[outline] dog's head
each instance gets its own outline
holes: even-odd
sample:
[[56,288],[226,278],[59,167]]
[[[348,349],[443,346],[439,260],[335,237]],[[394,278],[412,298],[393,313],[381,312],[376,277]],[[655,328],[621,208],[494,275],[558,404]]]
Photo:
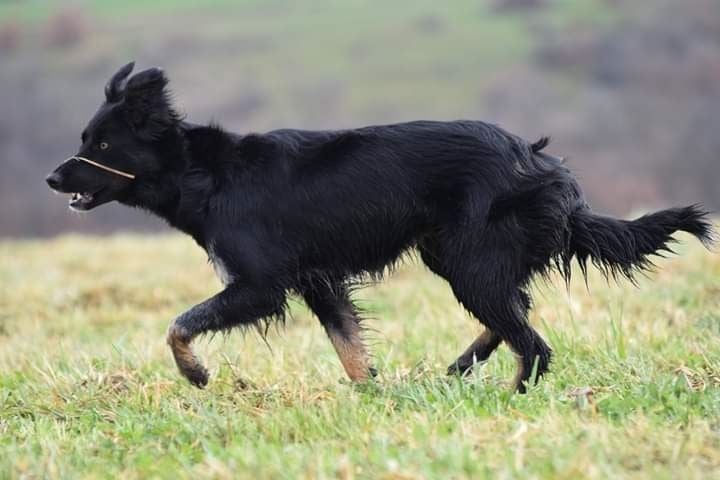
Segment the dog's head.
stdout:
[[137,73],[128,79],[135,63],[129,63],[115,73],[105,87],[105,101],[83,131],[79,151],[55,169],[46,179],[50,187],[57,192],[72,194],[69,206],[76,210],[89,210],[110,201],[121,200],[131,192],[135,183],[155,175],[162,170],[162,141],[166,134],[179,123],[179,119],[172,107],[167,89],[167,79],[161,69],[153,68]]

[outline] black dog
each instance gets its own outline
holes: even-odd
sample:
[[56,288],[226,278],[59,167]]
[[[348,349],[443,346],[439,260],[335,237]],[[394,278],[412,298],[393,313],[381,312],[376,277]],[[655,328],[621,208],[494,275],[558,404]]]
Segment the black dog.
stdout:
[[121,67],[105,87],[106,100],[82,134],[81,149],[46,178],[53,190],[72,194],[70,207],[84,211],[114,200],[152,212],[192,237],[206,250],[226,288],[178,317],[170,326],[167,338],[180,371],[197,387],[205,386],[209,376],[189,346],[197,335],[282,317],[289,293],[301,295],[325,328],[350,379],[362,382],[374,373],[361,338],[360,318],[349,297],[349,287],[359,278],[380,275],[410,249],[415,248],[428,268],[448,281],[458,301],[485,326],[485,330],[449,368],[449,373],[464,373],[483,360],[504,340],[519,357],[519,370],[514,386],[522,392],[534,371],[538,377],[547,371],[552,351],[527,321],[531,301],[526,289],[532,277],[556,267],[569,280],[571,258],[576,257],[585,273],[588,258],[607,274],[632,277],[635,270],[650,267],[648,255],[667,249],[674,231],[687,231],[706,243],[711,241],[711,223],[697,206],[663,210],[629,222],[592,214],[576,181],[559,158],[543,153],[547,138],[531,144],[495,126],[477,121],[434,122],[422,121],[341,131],[278,130],[263,134],[235,135],[216,127],[185,123],[171,106],[162,70],[148,69],[127,79],[134,64]]

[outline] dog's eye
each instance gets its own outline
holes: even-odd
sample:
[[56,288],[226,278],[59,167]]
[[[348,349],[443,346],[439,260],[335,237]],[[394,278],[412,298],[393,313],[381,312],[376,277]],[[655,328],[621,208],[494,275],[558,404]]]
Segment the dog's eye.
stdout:
[[109,148],[109,144],[106,142],[102,142],[99,144],[99,148],[102,150],[107,150]]

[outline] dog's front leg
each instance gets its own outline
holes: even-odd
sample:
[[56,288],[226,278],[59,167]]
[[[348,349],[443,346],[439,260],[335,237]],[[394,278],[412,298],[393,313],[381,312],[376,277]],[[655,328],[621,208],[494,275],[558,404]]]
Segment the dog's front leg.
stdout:
[[362,338],[362,332],[361,319],[357,312],[357,309],[350,299],[347,289],[344,285],[332,285],[321,283],[303,292],[304,299],[308,305],[318,317],[333,345],[348,376],[354,382],[364,382],[377,374],[376,369],[371,366],[367,350]]
[[284,292],[265,287],[261,288],[235,283],[229,285],[219,293],[182,314],[173,321],[168,330],[167,339],[180,372],[195,386],[202,388],[208,383],[208,372],[193,352],[191,345],[193,339],[203,333],[229,329],[235,326],[251,324],[265,317],[280,314],[285,304]]

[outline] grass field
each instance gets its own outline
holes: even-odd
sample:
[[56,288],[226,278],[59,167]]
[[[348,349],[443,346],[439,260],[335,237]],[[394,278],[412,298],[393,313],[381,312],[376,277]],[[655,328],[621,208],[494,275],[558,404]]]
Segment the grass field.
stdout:
[[0,478],[563,478],[708,478],[720,476],[720,255],[709,253],[687,237],[681,237],[680,257],[659,261],[659,272],[640,282],[640,287],[608,285],[598,274],[591,275],[589,293],[578,276],[567,291],[560,280],[537,283],[532,321],[556,350],[551,374],[525,397],[507,391],[516,363],[505,347],[466,381],[444,376],[445,367],[472,340],[479,327],[454,303],[447,286],[417,265],[407,265],[383,284],[360,291],[361,304],[372,313],[372,348],[381,374],[375,383],[360,387],[349,384],[318,322],[296,301],[286,326],[268,333],[269,348],[254,331],[199,341],[196,348],[211,369],[211,384],[201,392],[179,377],[164,341],[165,328],[175,315],[220,288],[202,252],[189,240],[179,236],[121,235],[103,238],[65,236],[51,241],[0,242]]

